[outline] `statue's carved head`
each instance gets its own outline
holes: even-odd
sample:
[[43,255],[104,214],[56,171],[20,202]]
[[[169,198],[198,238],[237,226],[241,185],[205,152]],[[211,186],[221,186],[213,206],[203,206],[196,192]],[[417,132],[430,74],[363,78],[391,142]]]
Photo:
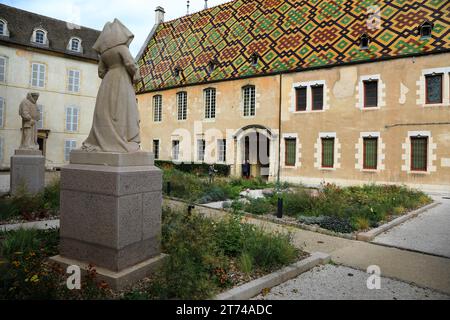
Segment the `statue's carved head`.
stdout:
[[32,93],[28,93],[27,98],[30,101],[35,104],[37,101],[39,97],[39,93],[35,92],[30,92]]

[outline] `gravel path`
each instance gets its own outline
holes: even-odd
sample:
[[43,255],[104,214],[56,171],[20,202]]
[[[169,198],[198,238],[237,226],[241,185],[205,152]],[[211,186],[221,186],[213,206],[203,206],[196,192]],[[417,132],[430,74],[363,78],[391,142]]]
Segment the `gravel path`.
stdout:
[[416,250],[421,252],[444,256],[450,258],[450,199],[445,199],[442,197],[432,197],[443,204],[437,206],[402,224],[376,237],[372,242],[376,243],[389,245],[401,248]]
[[362,271],[342,266],[336,266],[330,264],[323,266],[318,266],[307,272],[274,288],[265,296],[260,295],[254,298],[257,300],[410,300],[425,299],[450,300],[450,296],[445,295],[428,289],[424,289],[407,283],[382,277],[380,290],[369,290],[366,285],[369,274]]

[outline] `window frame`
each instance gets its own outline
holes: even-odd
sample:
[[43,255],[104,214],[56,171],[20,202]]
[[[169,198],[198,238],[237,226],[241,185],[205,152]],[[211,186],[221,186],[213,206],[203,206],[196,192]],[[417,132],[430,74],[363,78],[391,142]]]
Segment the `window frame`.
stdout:
[[[429,137],[427,136],[415,135],[416,136],[411,136],[409,137],[410,141],[410,171],[413,172],[428,172],[428,166],[429,158],[428,154],[429,144]],[[414,161],[413,161],[415,153],[413,152],[414,148],[413,140],[425,140],[425,149],[424,153],[425,157],[425,164],[424,168],[415,168],[414,165]]]
[[217,161],[220,163],[226,163],[227,149],[227,143],[226,139],[217,139],[217,151],[218,149],[217,155],[218,153]]
[[246,117],[252,117],[256,116],[256,87],[253,85],[247,85],[243,87],[242,88],[243,112],[243,116]]
[[[74,52],[81,53],[82,51],[82,40],[80,38],[76,37],[71,37],[69,41],[68,48],[69,51]],[[78,49],[76,50],[73,49],[73,46],[74,42],[78,42]]]
[[206,146],[206,142],[204,138],[200,138],[202,139],[197,139],[197,161],[202,163],[205,162]]
[[[311,88],[311,111],[320,111],[324,110],[324,86],[323,84],[320,84],[316,85],[312,85]],[[321,108],[315,108],[314,89],[321,89],[322,95],[321,93],[322,99],[322,103],[320,107]]]
[[180,150],[180,140],[172,140],[172,148],[171,152],[172,160],[177,161],[179,160]]
[[[379,152],[378,148],[379,142],[378,137],[366,136],[367,137],[363,137],[363,164],[363,170],[378,170],[378,162]],[[366,143],[367,140],[374,141],[375,141],[376,145],[375,154],[375,166],[373,167],[367,166],[366,163],[367,148]]]
[[[67,85],[67,91],[71,93],[79,93],[81,90],[81,71],[77,69],[68,69],[67,74],[68,78]],[[75,74],[78,74],[78,77],[75,77]],[[75,79],[77,79],[77,83],[75,83]],[[72,80],[72,85],[71,83],[71,78]],[[74,89],[77,88],[77,90]],[[72,77],[71,75],[72,72]]]
[[[187,107],[188,101],[187,102],[188,96],[186,91],[185,91],[179,91],[181,92],[177,92],[176,96],[177,104],[177,119],[178,121],[182,121],[187,120],[187,111],[188,105]],[[180,112],[180,107],[181,109],[181,114]],[[182,103],[182,105],[179,104]]]
[[[442,73],[437,73],[435,74],[427,74],[423,77],[425,77],[425,105],[431,105],[442,104],[443,102],[443,93],[444,89],[443,86],[444,74]],[[429,100],[428,83],[428,79],[435,77],[440,77],[440,102],[430,102]]]
[[0,60],[2,60],[3,74],[3,79],[0,78],[0,83],[7,83],[7,73],[8,61],[8,57],[1,55],[0,56]]
[[[152,149],[154,157],[155,160],[159,160],[160,156],[160,140],[158,139],[153,139],[152,144]],[[156,144],[154,143],[157,142]]]
[[[72,150],[76,149],[77,145],[77,140],[75,139],[65,139],[64,142],[64,161],[66,162],[70,161],[70,154]],[[67,143],[70,143],[69,147],[67,147]],[[73,144],[75,145],[73,148]]]
[[[33,31],[32,42],[37,45],[43,46],[47,46],[48,44],[48,40],[47,36],[48,32],[44,29],[42,28],[35,28]],[[38,39],[38,34],[42,33],[42,43],[37,41]]]
[[[363,107],[364,109],[379,108],[379,80],[377,79],[366,79],[368,80],[363,80],[363,87],[364,91],[363,96]],[[368,98],[367,93],[367,89],[366,85],[371,84],[374,83],[376,84],[376,91],[375,89],[376,95],[376,105],[368,105],[367,103]]]
[[[76,133],[80,130],[79,129],[80,107],[71,105],[66,107],[65,112],[66,117],[65,122],[65,132]],[[74,110],[76,110],[76,121],[74,121]],[[71,110],[70,115],[70,122],[68,122],[69,118],[69,110]],[[68,128],[68,124],[70,124],[69,126]],[[76,126],[75,130],[74,126]]]
[[2,31],[0,32],[0,36],[8,36],[8,32],[7,23],[4,19],[0,19],[0,25],[4,26],[2,27]]
[[[328,169],[334,169],[335,167],[335,137],[321,137],[321,168]],[[324,148],[324,141],[333,141],[332,148],[332,162],[333,162],[331,166],[324,165]]]
[[[305,112],[307,111],[308,101],[308,87],[306,86],[299,86],[295,88],[295,111],[298,112]],[[299,99],[300,91],[303,90],[304,90],[305,94],[305,100],[304,109],[300,109],[299,106]]]
[[5,117],[5,113],[6,105],[5,98],[1,97],[0,97],[0,128],[4,128]]
[[[31,86],[35,88],[45,88],[46,86],[46,77],[47,65],[43,63],[37,62],[32,62],[31,65]],[[34,75],[36,72],[37,78],[35,79],[36,86],[34,83]],[[37,72],[34,71],[34,66],[37,66]],[[43,80],[39,77],[43,74]],[[42,87],[40,84],[42,80]],[[42,72],[41,68],[43,68],[43,72]]]
[[[285,150],[284,151],[284,163],[285,167],[296,167],[297,163],[297,138],[295,137],[284,137]],[[289,143],[288,142],[292,143],[292,140],[294,143],[294,149],[293,151],[294,155],[294,159],[293,163],[288,162],[289,159],[288,154],[288,147]]]
[[215,119],[216,117],[217,96],[217,93],[216,88],[209,87],[211,88],[208,88],[204,89],[204,119],[211,120]]
[[40,119],[36,124],[36,128],[39,130],[44,128],[44,106],[41,104],[37,104],[38,111],[40,115]]
[[[152,114],[153,122],[156,123],[161,123],[162,121],[162,106],[163,100],[162,95],[154,95],[152,98],[152,104],[153,110]],[[159,104],[157,103],[159,100]]]

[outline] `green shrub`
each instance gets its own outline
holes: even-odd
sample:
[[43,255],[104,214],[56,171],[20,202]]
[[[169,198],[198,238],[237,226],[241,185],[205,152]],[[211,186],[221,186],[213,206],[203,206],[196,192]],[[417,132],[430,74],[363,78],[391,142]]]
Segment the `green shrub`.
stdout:
[[243,252],[240,257],[239,260],[239,264],[240,268],[244,273],[248,275],[249,274],[253,271],[253,260],[249,253]]
[[258,215],[270,214],[276,211],[275,207],[271,204],[269,200],[265,198],[255,198],[257,199],[250,198],[247,203],[244,203],[244,211],[250,213]]

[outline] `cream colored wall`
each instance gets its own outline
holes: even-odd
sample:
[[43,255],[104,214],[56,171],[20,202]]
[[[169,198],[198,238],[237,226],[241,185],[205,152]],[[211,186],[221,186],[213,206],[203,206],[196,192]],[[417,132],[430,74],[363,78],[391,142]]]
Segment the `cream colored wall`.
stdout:
[[[403,183],[429,190],[450,191],[450,124],[420,124],[450,122],[449,83],[444,82],[445,102],[442,106],[424,107],[421,101],[423,89],[420,85],[423,70],[434,68],[450,68],[450,53],[413,58],[409,58],[302,72],[282,75],[282,136],[289,134],[298,137],[298,165],[292,169],[282,166],[281,179],[315,185],[325,182],[335,182],[341,184],[357,184],[370,182],[385,183]],[[221,132],[233,132],[247,125],[257,124],[278,130],[279,76],[266,77],[231,81],[144,94],[138,96],[142,125],[142,139],[144,148],[151,150],[151,139],[161,139],[160,159],[170,160],[171,137],[177,128],[184,128],[194,137],[199,132],[194,129],[194,122],[201,123],[203,130],[215,128]],[[424,174],[407,172],[404,158],[409,157],[403,148],[409,131],[427,131],[431,134],[430,147],[430,171]],[[292,112],[295,83],[324,81],[326,89],[326,111],[298,113]],[[379,132],[382,144],[380,170],[373,172],[362,171],[358,165],[359,140],[362,132]],[[340,163],[335,170],[321,170],[316,145],[322,132],[334,133],[340,146],[336,153]],[[370,76],[380,77],[380,108],[366,110],[359,108],[359,82],[361,77]],[[249,83],[256,86],[258,107],[254,118],[246,119],[239,108],[241,101],[241,88]],[[214,86],[218,91],[217,101],[218,111],[214,122],[203,121],[203,89]],[[188,91],[188,120],[183,122],[177,121],[175,105],[176,91]],[[163,121],[157,124],[152,121],[152,97],[157,94],[163,95]],[[234,148],[234,142],[230,137],[227,148],[231,152]],[[234,155],[227,155],[228,161],[233,163]],[[272,154],[273,166],[277,165],[277,158]],[[276,171],[271,171],[271,178],[275,179]],[[402,124],[389,129],[384,126]],[[273,152],[278,153],[277,145]],[[282,151],[282,163],[285,158]],[[211,158],[206,162],[215,162]],[[282,141],[281,150],[285,147]],[[408,126],[404,124],[417,124]]]
[[[100,82],[97,73],[97,64],[90,62],[64,58],[48,54],[44,54],[0,45],[0,56],[8,57],[7,70],[7,83],[0,83],[0,96],[4,98],[6,106],[4,126],[0,130],[0,136],[4,139],[3,156],[0,160],[0,167],[9,167],[10,157],[20,143],[20,137],[21,119],[18,113],[19,104],[25,97],[27,93],[31,91],[40,93],[38,104],[44,105],[44,122],[43,129],[51,130],[46,145],[46,166],[50,168],[64,165],[64,139],[75,139],[79,148],[89,132],[91,125],[96,96]],[[35,61],[46,65],[46,81],[45,88],[36,88],[31,86],[31,65]],[[65,131],[65,108],[71,105],[79,106],[79,131],[73,133]],[[68,75],[68,69],[80,70],[80,93],[71,93],[67,91]]]

